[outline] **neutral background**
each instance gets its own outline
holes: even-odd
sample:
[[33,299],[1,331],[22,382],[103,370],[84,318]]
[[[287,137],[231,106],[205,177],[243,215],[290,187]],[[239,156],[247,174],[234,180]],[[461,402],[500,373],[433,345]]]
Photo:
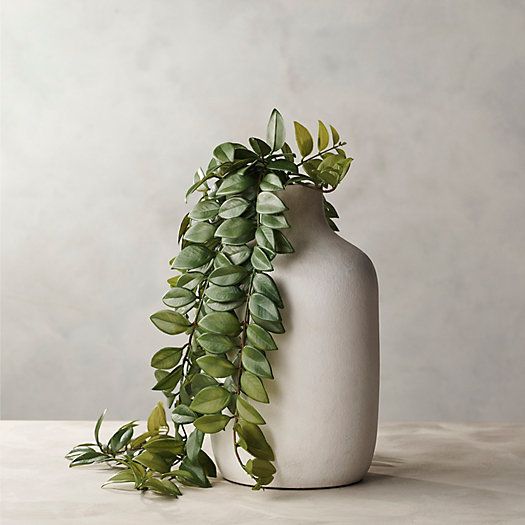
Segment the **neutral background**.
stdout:
[[23,419],[94,419],[106,405],[112,418],[143,418],[159,396],[150,391],[153,379],[148,363],[153,352],[168,341],[148,321],[148,315],[159,308],[169,275],[168,260],[177,253],[176,228],[185,210],[183,195],[196,167],[207,162],[210,149],[219,142],[263,134],[271,108],[278,107],[290,124],[294,118],[313,126],[317,117],[334,124],[349,141],[356,161],[346,182],[332,198],[341,212],[341,234],[365,250],[376,264],[381,285],[382,363],[381,419],[386,420],[525,420],[525,232],[525,86],[525,2],[516,0],[468,1],[268,1],[4,0],[3,5],[2,370],[2,417]]

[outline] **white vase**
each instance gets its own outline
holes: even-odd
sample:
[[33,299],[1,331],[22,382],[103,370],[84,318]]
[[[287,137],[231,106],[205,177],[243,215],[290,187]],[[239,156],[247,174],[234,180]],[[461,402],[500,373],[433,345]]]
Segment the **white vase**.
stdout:
[[[341,486],[361,480],[370,466],[376,441],[379,381],[379,335],[377,278],[372,262],[363,252],[334,233],[325,220],[321,192],[300,186],[291,186],[279,195],[289,208],[287,217],[292,229],[284,230],[296,250],[294,254],[277,256],[274,260],[275,270],[272,275],[280,289],[284,300],[283,321],[287,333],[275,336],[279,351],[267,352],[276,379],[264,381],[271,401],[269,405],[253,402],[267,422],[262,428],[275,453],[277,472],[270,488],[315,488]],[[232,423],[225,430],[212,436],[213,451],[220,471],[227,480],[244,484],[252,484],[251,478],[240,468],[233,451]]]

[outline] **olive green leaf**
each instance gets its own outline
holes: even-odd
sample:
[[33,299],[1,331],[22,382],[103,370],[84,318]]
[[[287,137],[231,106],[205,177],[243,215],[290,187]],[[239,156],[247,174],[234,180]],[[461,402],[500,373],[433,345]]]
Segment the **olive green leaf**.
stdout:
[[268,192],[260,192],[257,198],[256,211],[262,214],[272,214],[279,213],[283,211],[287,210],[287,208],[284,204],[274,193]]
[[170,347],[166,347],[161,349],[152,356],[151,363],[151,367],[158,369],[169,369],[173,368],[177,365],[180,360],[182,356],[182,348]]
[[234,373],[237,369],[229,360],[222,357],[211,355],[206,355],[201,357],[196,360],[201,369],[211,376],[216,378],[220,378],[229,376]]
[[194,424],[197,429],[204,433],[212,434],[223,430],[231,419],[229,416],[221,414],[214,414],[210,415],[206,415],[202,416],[195,420]]
[[262,271],[272,271],[273,267],[267,255],[260,247],[256,246],[253,251],[251,258],[251,263],[253,267],[257,270]]
[[190,223],[189,214],[186,214],[183,218],[180,225],[178,235],[178,242],[180,242],[180,241],[188,227]]
[[147,428],[150,433],[158,432],[162,428],[167,427],[167,422],[165,412],[163,405],[159,401],[156,405],[150,414],[147,421]]
[[198,428],[191,432],[187,439],[186,444],[186,450],[188,459],[193,462],[197,462],[199,453],[201,449],[204,438],[204,434]]
[[246,443],[248,452],[257,458],[272,461],[275,459],[274,454],[271,447],[266,440],[262,431],[257,425],[241,420],[234,426],[236,431],[244,441]]
[[174,276],[168,279],[167,278],[167,283],[170,284],[171,287],[173,287],[177,286],[178,281],[180,277],[179,275],[175,276]]
[[172,419],[174,423],[179,424],[184,424],[191,423],[197,418],[197,414],[190,409],[187,405],[181,404],[173,409],[172,415]]
[[264,478],[272,476],[276,473],[276,469],[272,463],[266,460],[257,458],[248,460],[246,464],[246,471],[256,477],[262,477]]
[[219,211],[220,206],[218,202],[214,200],[203,200],[198,202],[189,214],[189,216],[192,220],[199,221],[204,221],[213,220],[217,215]]
[[312,152],[313,148],[313,139],[308,129],[298,122],[294,121],[294,125],[296,142],[302,157],[304,158]]
[[237,217],[243,214],[247,210],[250,205],[249,201],[243,198],[239,197],[234,197],[224,201],[220,207],[219,212],[219,216],[225,219],[229,219]]
[[245,346],[242,351],[242,363],[245,369],[254,374],[260,377],[265,378],[273,379],[273,374],[270,365],[263,352],[251,346]]
[[196,412],[204,414],[211,414],[219,412],[227,406],[230,400],[230,392],[219,386],[210,386],[204,388],[197,393],[190,405],[190,409]]
[[280,321],[281,317],[278,309],[274,302],[263,294],[257,292],[252,294],[249,300],[249,309],[251,314],[266,321]]
[[101,486],[103,487],[109,484],[118,483],[125,483],[130,482],[135,483],[135,476],[132,470],[128,468],[128,469],[122,471],[109,478],[110,479]]
[[284,215],[278,214],[268,215],[270,214],[261,214],[260,217],[260,221],[262,225],[269,227],[273,229],[285,229],[290,227]]
[[144,482],[144,486],[156,493],[165,496],[177,497],[182,494],[176,484],[171,481],[167,479],[159,479],[154,477],[150,477]]
[[169,436],[162,436],[148,441],[143,448],[154,454],[156,454],[168,460],[172,457],[179,455],[184,451],[184,442],[173,437]]
[[335,145],[339,143],[340,141],[340,137],[338,131],[331,125],[330,124],[330,128],[332,135],[333,145]]
[[195,243],[205,243],[212,239],[214,235],[215,231],[215,226],[209,223],[205,222],[197,222],[188,229],[184,235],[184,240]]
[[165,295],[162,300],[168,306],[174,308],[179,308],[184,306],[193,302],[196,298],[195,294],[191,291],[187,289],[180,287],[176,287],[169,290]]
[[202,347],[208,352],[214,354],[223,354],[236,348],[234,341],[230,337],[214,334],[208,333],[202,335],[197,338],[198,343]]
[[177,385],[181,379],[182,375],[182,365],[178,365],[173,371],[161,378],[152,389],[160,391],[172,391]]
[[199,322],[199,327],[203,330],[221,335],[234,336],[239,334],[241,329],[240,324],[237,318],[234,314],[226,312],[213,312],[203,317]]
[[283,308],[283,303],[278,288],[274,281],[269,275],[262,273],[257,273],[253,279],[253,289],[257,292],[267,297],[273,301],[278,307]]
[[208,375],[202,374],[196,374],[191,381],[191,392],[194,396],[201,390],[209,386],[215,386],[218,384],[216,380]]
[[245,279],[248,273],[244,267],[233,265],[232,266],[219,268],[215,270],[210,274],[209,279],[211,283],[221,286],[227,286],[239,284],[243,280]]
[[169,310],[162,310],[151,315],[150,318],[154,325],[163,332],[172,335],[179,334],[185,332],[189,326],[189,322],[186,317],[177,312]]
[[202,266],[211,260],[214,253],[204,246],[198,245],[189,245],[184,248],[176,258],[172,266],[173,269],[184,270],[190,270]]
[[294,248],[288,240],[281,231],[277,230],[274,232],[275,238],[276,248],[276,252],[281,254],[290,253],[294,253]]
[[318,123],[318,147],[319,151],[323,150],[328,146],[329,142],[329,136],[328,131],[326,127],[323,122],[319,120]]
[[260,414],[249,402],[244,399],[240,396],[237,396],[236,405],[239,416],[246,421],[258,425],[262,425],[266,424],[265,420]]
[[250,344],[258,349],[266,351],[270,351],[277,350],[277,346],[274,341],[272,336],[262,327],[256,324],[250,323],[247,328],[247,338]]
[[247,371],[241,374],[241,388],[244,393],[251,398],[257,401],[264,403],[269,403],[269,399],[263,384],[260,378],[253,374]]
[[154,454],[146,450],[145,450],[133,459],[138,462],[147,468],[159,473],[164,473],[169,472],[170,468],[170,464],[161,456],[157,454]]
[[271,148],[271,151],[276,151],[281,149],[285,142],[285,130],[283,118],[277,109],[273,109],[268,123],[267,130],[267,142]]

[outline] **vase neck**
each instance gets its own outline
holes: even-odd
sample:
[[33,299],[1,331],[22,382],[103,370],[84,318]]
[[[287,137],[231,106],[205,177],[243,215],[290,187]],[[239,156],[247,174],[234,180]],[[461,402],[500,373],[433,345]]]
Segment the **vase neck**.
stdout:
[[279,194],[288,209],[286,216],[291,227],[290,230],[286,230],[285,234],[291,237],[291,240],[300,236],[308,235],[314,232],[320,232],[326,230],[332,232],[326,220],[323,203],[323,195],[321,191],[303,186],[299,185],[287,186],[284,191]]

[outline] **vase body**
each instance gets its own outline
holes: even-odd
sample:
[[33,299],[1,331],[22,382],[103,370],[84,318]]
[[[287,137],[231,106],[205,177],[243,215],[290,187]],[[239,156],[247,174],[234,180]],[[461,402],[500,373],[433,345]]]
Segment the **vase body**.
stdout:
[[[283,230],[295,248],[295,254],[277,256],[273,261],[275,269],[272,275],[280,289],[285,306],[282,315],[286,333],[274,336],[279,350],[267,353],[275,379],[264,381],[271,404],[253,403],[268,423],[262,428],[275,453],[277,472],[270,488],[316,488],[340,486],[360,481],[370,467],[376,440],[379,385],[379,345],[378,290],[376,274],[370,259],[360,250],[331,231],[324,215],[321,192],[300,186],[291,186],[279,195],[288,207],[287,217],[292,229]],[[252,484],[252,480],[239,465],[233,451],[232,422],[225,431],[212,435],[212,445],[217,464],[224,478],[237,483]]]

